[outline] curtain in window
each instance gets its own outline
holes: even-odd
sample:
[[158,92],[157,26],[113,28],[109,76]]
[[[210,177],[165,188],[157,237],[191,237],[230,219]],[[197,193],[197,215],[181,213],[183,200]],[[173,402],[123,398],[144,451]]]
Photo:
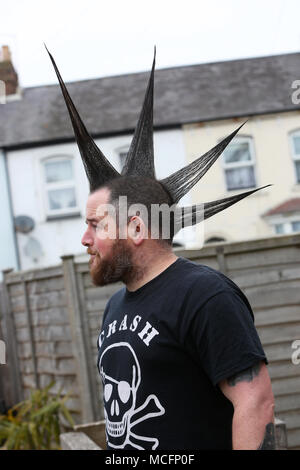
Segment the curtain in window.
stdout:
[[46,182],[49,183],[63,181],[65,181],[73,179],[73,174],[72,161],[70,160],[61,160],[63,161],[58,161],[46,162],[45,164]]
[[66,189],[50,190],[48,191],[49,205],[50,210],[54,210],[68,208],[76,207],[76,203],[75,192],[74,188],[64,188]]
[[247,142],[240,142],[242,143],[230,144],[224,152],[224,157],[225,163],[231,163],[247,161],[251,161],[251,157],[249,147],[249,143]]
[[296,222],[292,222],[292,230],[293,232],[297,232],[300,231],[300,221],[294,221]]
[[297,182],[300,183],[300,161],[295,161],[296,171],[297,178]]
[[300,155],[300,136],[295,136],[293,137],[294,147],[294,151],[296,155]]
[[282,224],[275,224],[275,230],[276,234],[283,234],[284,232],[284,225]]
[[226,173],[227,187],[229,189],[235,189],[252,187],[256,186],[255,182],[254,171],[253,167],[249,166],[246,167],[229,169],[224,172]]

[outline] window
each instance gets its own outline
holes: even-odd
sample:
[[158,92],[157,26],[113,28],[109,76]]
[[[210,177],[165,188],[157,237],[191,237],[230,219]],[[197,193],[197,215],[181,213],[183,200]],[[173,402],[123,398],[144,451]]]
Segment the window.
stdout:
[[284,224],[282,223],[280,224],[275,224],[275,230],[276,234],[282,234],[286,233],[284,231]]
[[300,131],[299,131],[292,133],[292,154],[295,166],[296,180],[297,183],[300,183]]
[[274,224],[275,233],[278,234],[288,234],[296,232],[300,232],[300,220],[296,220],[294,221],[288,221]]
[[234,141],[227,146],[223,153],[223,165],[225,176],[227,190],[243,189],[246,188],[256,187],[256,182],[254,164],[254,156],[253,143],[251,138],[244,137],[234,138]]
[[119,161],[119,172],[121,172],[122,171],[126,161],[127,156],[129,149],[129,145],[123,145],[123,146],[116,149],[115,151],[118,157]]
[[300,219],[299,221],[295,221],[291,223],[292,227],[292,232],[299,232],[300,230]]
[[60,156],[62,157],[52,157],[43,161],[44,178],[45,188],[47,214],[50,215],[70,214],[78,211],[73,164],[73,159],[69,157]]

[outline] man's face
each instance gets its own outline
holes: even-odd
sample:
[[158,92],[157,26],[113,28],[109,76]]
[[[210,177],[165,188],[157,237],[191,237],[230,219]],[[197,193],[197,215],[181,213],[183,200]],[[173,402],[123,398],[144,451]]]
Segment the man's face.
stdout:
[[[104,216],[99,214],[105,214],[105,205],[109,203],[110,192],[107,188],[103,188],[89,196],[86,208],[86,222],[88,226],[81,240],[82,244],[88,248],[87,251],[91,256],[89,263],[90,273],[94,284],[100,286],[121,281],[125,282],[129,279],[133,269],[132,256],[132,249],[128,240],[119,238],[115,220],[112,216],[108,215]],[[107,230],[107,222],[109,222],[111,228],[114,224],[116,238],[109,238]]]

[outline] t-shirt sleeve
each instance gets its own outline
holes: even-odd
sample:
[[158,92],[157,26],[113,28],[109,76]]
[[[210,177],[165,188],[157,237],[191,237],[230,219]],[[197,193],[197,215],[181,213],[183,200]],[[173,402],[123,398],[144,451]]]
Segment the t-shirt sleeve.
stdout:
[[262,359],[267,365],[268,363],[266,356],[262,347],[261,342],[255,327],[252,315],[246,304],[238,293],[234,291],[227,290],[218,293],[207,300],[205,304],[194,314],[192,320],[187,323],[189,326],[185,336],[185,346],[209,377],[214,386],[219,382],[253,365]]

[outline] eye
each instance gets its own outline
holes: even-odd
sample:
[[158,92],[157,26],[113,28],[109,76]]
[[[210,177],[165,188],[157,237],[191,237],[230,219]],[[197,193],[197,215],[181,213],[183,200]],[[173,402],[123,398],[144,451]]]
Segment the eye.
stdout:
[[118,391],[120,398],[123,403],[125,403],[129,400],[130,394],[130,386],[128,382],[124,381],[120,381],[118,385]]
[[104,221],[102,221],[98,223],[96,227],[97,227],[97,230],[102,230],[107,231],[108,224]]
[[104,388],[104,398],[106,402],[109,401],[110,397],[111,397],[112,391],[113,388],[111,384],[106,384]]

